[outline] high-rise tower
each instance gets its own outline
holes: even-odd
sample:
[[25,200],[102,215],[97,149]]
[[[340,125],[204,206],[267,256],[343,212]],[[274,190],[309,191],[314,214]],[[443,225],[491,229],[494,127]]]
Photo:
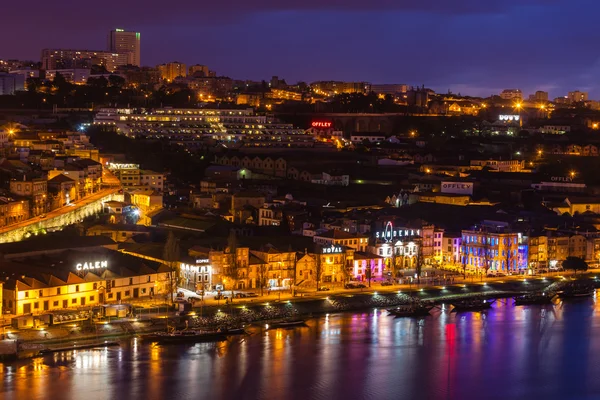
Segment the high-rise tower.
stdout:
[[140,49],[140,33],[138,32],[125,31],[124,29],[113,29],[108,36],[108,50],[123,57],[122,64],[129,64],[137,66],[141,66]]

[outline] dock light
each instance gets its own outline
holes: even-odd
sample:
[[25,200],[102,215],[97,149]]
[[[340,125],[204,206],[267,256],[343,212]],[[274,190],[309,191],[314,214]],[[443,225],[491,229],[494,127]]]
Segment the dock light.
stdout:
[[218,313],[222,312],[220,311],[222,310],[218,309]]
[[446,287],[444,286],[440,289],[445,290],[446,290]]
[[268,307],[269,305],[269,303],[264,304]]
[[400,291],[399,289],[398,294],[401,294],[401,290]]
[[377,295],[377,292],[374,292],[373,295]]
[[328,295],[326,298],[326,300],[329,300],[330,299]]
[[421,292],[423,292],[425,290],[421,288],[420,291]]

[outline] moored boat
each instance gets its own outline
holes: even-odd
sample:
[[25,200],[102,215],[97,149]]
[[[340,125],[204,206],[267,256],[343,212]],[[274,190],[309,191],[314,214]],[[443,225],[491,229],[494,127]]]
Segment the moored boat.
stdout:
[[162,343],[160,344],[177,343],[211,342],[223,341],[227,339],[227,333],[223,331],[210,331],[188,330],[184,330],[180,331],[176,331],[168,333],[167,332],[148,334],[140,337],[144,341]]
[[589,282],[574,281],[568,284],[558,293],[559,297],[563,299],[573,299],[591,297],[595,294],[595,286]]
[[387,310],[389,314],[398,317],[414,317],[425,316],[430,315],[430,311],[435,306],[431,305],[413,304],[406,305],[401,305],[397,307],[393,308]]
[[517,306],[523,305],[546,304],[551,304],[553,299],[556,295],[552,294],[552,295],[545,292],[539,292],[535,293],[529,293],[522,295],[514,297],[514,301]]
[[266,328],[267,330],[271,329],[284,328],[292,328],[297,327],[306,326],[306,324],[305,320],[301,319],[287,319],[289,320],[274,321],[266,324]]
[[237,328],[227,328],[223,329],[223,333],[224,333],[227,335],[240,335],[247,334],[247,333],[244,327],[241,327]]
[[453,307],[452,312],[471,311],[482,311],[490,308],[495,301],[495,299],[471,298],[472,299],[457,300],[450,302]]

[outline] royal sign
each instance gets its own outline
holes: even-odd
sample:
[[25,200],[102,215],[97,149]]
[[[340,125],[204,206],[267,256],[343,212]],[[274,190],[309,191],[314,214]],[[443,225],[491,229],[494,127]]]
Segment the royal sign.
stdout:
[[107,261],[92,261],[94,262],[90,262],[78,263],[76,265],[76,269],[77,271],[88,270],[105,269],[109,266]]
[[332,122],[326,121],[313,121],[311,124],[312,128],[328,129],[332,127]]
[[419,229],[394,228],[391,222],[388,222],[385,227],[384,231],[375,232],[375,239],[382,239],[388,242],[392,241],[395,238],[405,238],[418,237],[421,233]]
[[343,249],[342,246],[338,246],[332,245],[332,246],[324,248],[323,249],[323,254],[338,254],[343,253]]

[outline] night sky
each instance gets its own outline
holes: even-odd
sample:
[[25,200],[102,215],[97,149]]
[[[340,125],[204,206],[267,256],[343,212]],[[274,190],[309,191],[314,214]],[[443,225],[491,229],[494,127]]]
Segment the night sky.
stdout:
[[521,88],[527,95],[536,90],[549,90],[551,98],[576,89],[590,91],[590,98],[599,98],[600,54],[598,20],[600,4],[597,0],[342,0],[221,0],[210,2],[194,0],[161,1],[153,0],[126,0],[110,3],[29,0],[25,2],[4,2],[0,8],[0,58],[38,59],[43,47],[105,49],[108,30],[118,27],[141,32],[143,65],[151,65],[176,60],[189,64],[204,63],[219,74],[241,79],[268,79],[275,74],[290,82],[324,80],[363,80],[375,83],[402,83],[428,86],[439,92],[453,91],[465,94],[488,96],[506,88]]

